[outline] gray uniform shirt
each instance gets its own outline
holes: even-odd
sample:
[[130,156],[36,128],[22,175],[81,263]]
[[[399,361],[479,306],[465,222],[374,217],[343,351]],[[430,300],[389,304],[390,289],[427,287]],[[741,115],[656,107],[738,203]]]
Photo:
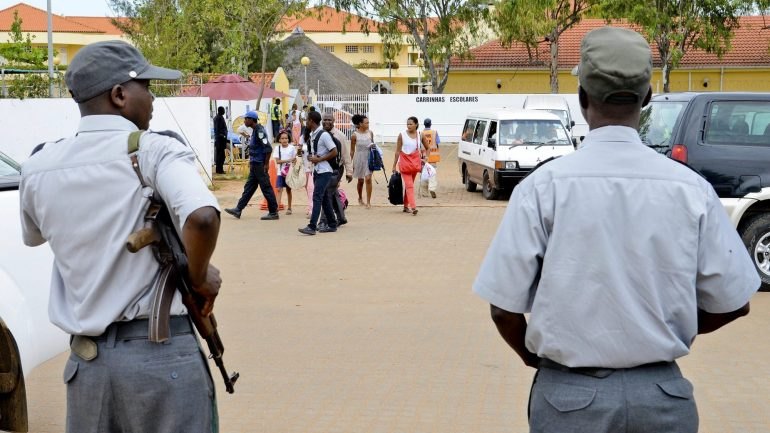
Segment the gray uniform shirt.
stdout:
[[[330,133],[325,133],[322,127],[319,127],[311,133],[311,149],[314,153],[317,151],[317,156],[323,157],[336,148],[335,144]],[[333,172],[331,166],[327,160],[325,160],[315,164],[315,173],[329,173]],[[318,144],[317,149],[315,149],[315,141],[319,134],[321,134]]]
[[[143,226],[143,220],[148,204],[127,153],[128,135],[137,129],[133,123],[120,116],[99,115],[82,117],[76,136],[48,144],[23,164],[20,188],[22,230],[25,244],[33,247],[48,241],[55,255],[52,278],[49,315],[52,322],[68,333],[76,335],[100,335],[111,322],[147,317],[150,304],[149,286],[159,266],[150,248],[144,248],[134,255],[126,250],[125,243],[129,234]],[[190,214],[199,208],[210,206],[219,209],[218,203],[200,177],[192,150],[175,139],[152,133],[146,133],[141,137],[138,158],[143,176],[148,184],[167,203],[179,231]],[[171,314],[182,314],[185,310],[177,294],[171,309]]]
[[502,221],[486,255],[472,289],[486,301],[506,311],[531,314],[526,335],[526,348],[540,356],[571,367],[625,368],[658,361],[671,361],[687,354],[697,331],[697,307],[712,313],[731,312],[745,305],[761,284],[755,267],[712,187],[696,173],[643,145],[635,129],[612,126],[591,131],[578,151],[543,165],[515,188]]

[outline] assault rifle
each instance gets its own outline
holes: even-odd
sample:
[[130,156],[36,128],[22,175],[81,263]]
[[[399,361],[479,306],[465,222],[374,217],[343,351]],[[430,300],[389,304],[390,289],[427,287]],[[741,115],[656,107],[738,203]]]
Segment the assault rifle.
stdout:
[[234,385],[239,377],[239,373],[228,374],[223,361],[224,346],[217,330],[217,324],[213,312],[207,316],[201,315],[202,297],[193,290],[189,274],[187,255],[170,215],[167,207],[163,201],[157,198],[151,188],[145,182],[140,170],[137,156],[134,152],[138,149],[141,130],[129,136],[129,153],[133,168],[144,190],[150,192],[146,195],[150,202],[144,218],[145,223],[143,228],[129,235],[125,246],[132,254],[151,244],[156,258],[162,266],[155,277],[153,298],[149,320],[149,331],[148,340],[156,342],[166,341],[170,335],[169,312],[174,293],[178,288],[183,303],[200,337],[206,341],[209,353],[209,358],[213,359],[222,375],[228,393],[234,393]]

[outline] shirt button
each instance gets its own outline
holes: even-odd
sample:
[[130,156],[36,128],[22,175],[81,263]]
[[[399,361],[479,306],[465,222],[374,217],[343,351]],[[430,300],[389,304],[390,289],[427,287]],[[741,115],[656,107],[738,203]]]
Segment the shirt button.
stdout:
[[178,377],[178,373],[176,372],[172,372],[171,374],[171,378],[173,379],[177,379]]

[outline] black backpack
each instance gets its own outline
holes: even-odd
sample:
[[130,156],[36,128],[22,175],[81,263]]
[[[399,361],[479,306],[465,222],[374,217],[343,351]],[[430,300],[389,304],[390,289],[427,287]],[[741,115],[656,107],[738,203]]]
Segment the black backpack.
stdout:
[[338,139],[330,132],[325,130],[322,130],[313,141],[313,152],[310,152],[309,142],[308,145],[308,152],[317,155],[318,143],[323,133],[328,133],[334,142],[337,149],[337,156],[334,158],[327,161],[330,165],[333,171],[338,171],[340,170],[342,154],[342,145]]

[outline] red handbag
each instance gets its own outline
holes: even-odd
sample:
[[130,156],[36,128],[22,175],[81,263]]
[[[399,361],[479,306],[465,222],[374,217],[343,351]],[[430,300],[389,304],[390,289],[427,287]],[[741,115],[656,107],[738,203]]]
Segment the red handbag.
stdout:
[[420,172],[422,169],[422,162],[419,149],[409,154],[401,152],[399,158],[399,169],[401,173],[408,174],[412,174]]

